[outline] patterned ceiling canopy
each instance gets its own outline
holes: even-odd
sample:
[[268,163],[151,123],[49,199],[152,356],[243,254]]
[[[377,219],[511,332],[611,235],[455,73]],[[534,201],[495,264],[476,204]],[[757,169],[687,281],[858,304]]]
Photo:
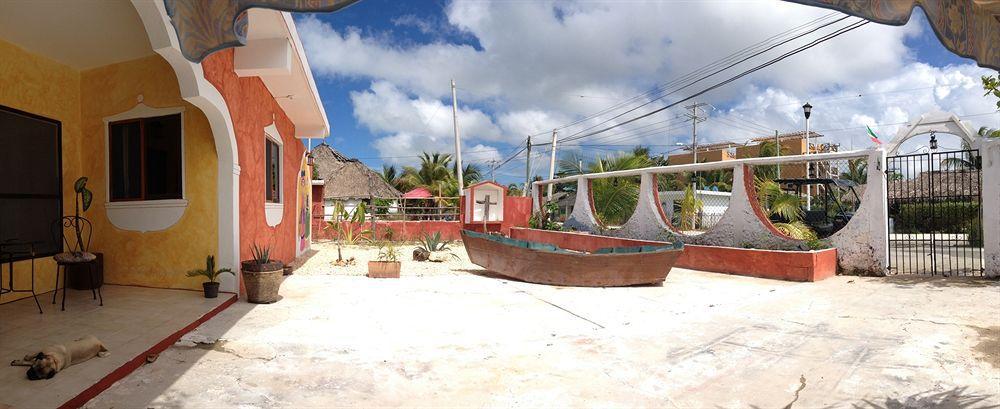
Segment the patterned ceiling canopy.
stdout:
[[879,23],[893,25],[903,25],[908,21],[915,6],[922,7],[935,33],[943,45],[951,51],[963,57],[972,58],[981,66],[1000,70],[1000,0],[785,0],[792,2],[831,9]]
[[183,55],[190,61],[199,63],[210,54],[222,49],[245,45],[248,26],[247,10],[256,7],[292,12],[333,12],[353,4],[359,0],[163,0],[167,12],[176,31]]

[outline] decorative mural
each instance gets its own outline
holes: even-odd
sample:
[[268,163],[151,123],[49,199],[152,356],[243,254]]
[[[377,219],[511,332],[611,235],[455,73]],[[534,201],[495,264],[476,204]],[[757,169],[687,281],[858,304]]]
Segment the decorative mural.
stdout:
[[297,214],[297,242],[296,255],[300,255],[309,249],[311,240],[311,196],[312,192],[311,177],[311,170],[308,164],[308,154],[302,158],[297,180],[297,204],[296,208]]
[[890,1],[870,0],[785,0],[792,2],[831,9],[879,23],[899,26],[907,23],[914,8],[918,6],[923,9],[933,30],[943,45],[951,51],[963,57],[975,59],[980,66],[1000,70],[1000,10],[1000,3],[968,0],[894,0]]
[[217,1],[191,0],[163,0],[166,11],[177,34],[181,50],[187,60],[198,63],[215,51],[245,45],[248,28],[248,19],[246,11],[251,8],[264,8],[290,12],[334,12],[354,3],[358,0],[239,0]]

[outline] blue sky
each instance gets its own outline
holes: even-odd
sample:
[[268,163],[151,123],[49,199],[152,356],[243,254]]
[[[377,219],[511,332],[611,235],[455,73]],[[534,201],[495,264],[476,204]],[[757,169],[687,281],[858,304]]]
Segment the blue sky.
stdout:
[[[527,134],[567,124],[780,32],[821,17],[834,19],[830,11],[781,2],[697,3],[632,2],[618,3],[560,1],[556,2],[408,1],[364,0],[338,13],[295,16],[332,129],[327,144],[378,169],[383,164],[411,165],[422,150],[453,152],[449,79],[457,78],[464,159],[485,166],[488,159],[503,159],[519,147]],[[713,105],[708,122],[699,125],[700,141],[744,141],[769,129],[792,131],[803,129],[799,105],[808,99],[815,107],[813,130],[828,130],[827,141],[861,149],[869,142],[858,128],[869,124],[889,140],[899,122],[933,109],[971,115],[993,112],[977,85],[979,76],[990,72],[943,49],[918,9],[910,23],[902,28],[870,24],[701,97]],[[633,144],[653,145],[653,151],[665,151],[671,143],[688,142],[690,127],[682,122],[645,135],[635,128],[676,118],[683,110],[672,109],[618,130],[623,137],[593,139],[591,143],[623,146],[566,146],[566,152],[587,158],[609,154]],[[498,171],[498,179],[506,182],[523,179],[524,158],[516,158]],[[969,117],[973,125],[1000,126],[1000,114]],[[565,130],[567,134],[609,117],[605,116]],[[713,83],[708,80],[676,95]]]

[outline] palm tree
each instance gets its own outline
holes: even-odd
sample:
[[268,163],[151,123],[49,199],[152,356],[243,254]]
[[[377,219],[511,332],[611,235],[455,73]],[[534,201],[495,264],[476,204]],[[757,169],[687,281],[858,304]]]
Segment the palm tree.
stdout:
[[391,165],[387,165],[383,164],[381,176],[384,181],[390,185],[398,188],[398,186],[400,175],[398,175],[396,167]]
[[469,163],[463,167],[463,181],[466,186],[483,180],[483,173],[481,167],[478,165]]
[[[639,191],[639,177],[598,178],[591,183],[592,195],[597,216],[605,225],[621,225],[630,217],[637,204]],[[617,156],[599,157],[592,163],[588,165],[588,173],[594,173],[638,169],[649,167],[651,163],[648,156],[638,156],[631,154],[622,154]]]
[[556,173],[556,177],[561,177],[577,175],[588,173],[587,169],[584,165],[584,160],[575,152],[567,157],[564,157],[558,161],[558,167]]
[[507,187],[508,192],[507,193],[508,196],[522,196],[523,194],[523,190],[522,185],[521,185],[517,183],[510,183]]
[[[942,168],[946,169],[963,170],[968,170],[981,169],[981,156],[970,152],[964,152],[958,157],[950,157],[942,160],[940,164]],[[1000,129],[993,129],[983,126],[977,132],[980,138],[1000,138]],[[962,140],[962,149],[966,151],[971,151],[972,147],[967,141]]]
[[863,185],[867,183],[868,174],[867,169],[867,158],[856,158],[848,161],[848,168],[846,172],[840,173],[840,178],[852,181],[859,185]]
[[784,192],[774,180],[756,177],[755,184],[758,195],[758,200],[763,211],[772,222],[773,226],[783,233],[795,239],[808,240],[817,239],[816,233],[802,221],[804,214],[802,207],[802,198],[795,194]]
[[421,154],[421,163],[419,168],[405,166],[403,172],[399,179],[400,184],[407,189],[411,189],[421,187],[427,189],[437,196],[453,195],[457,193],[457,183],[454,172],[451,169],[451,155],[447,154],[436,153],[430,154],[426,152]]

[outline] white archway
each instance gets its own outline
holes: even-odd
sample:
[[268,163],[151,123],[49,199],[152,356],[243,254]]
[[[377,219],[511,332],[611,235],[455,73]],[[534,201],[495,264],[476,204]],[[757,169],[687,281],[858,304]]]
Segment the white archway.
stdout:
[[896,135],[886,146],[887,155],[896,155],[899,148],[904,142],[916,136],[932,133],[943,133],[957,135],[966,142],[974,149],[978,149],[980,139],[973,130],[955,114],[938,111],[933,111],[921,115],[900,128]]
[[[216,88],[205,79],[201,65],[190,62],[182,55],[176,33],[171,25],[162,1],[131,0],[144,26],[152,49],[166,60],[174,70],[182,98],[200,109],[208,120],[214,137],[218,166],[217,180],[218,202],[218,266],[230,268],[236,272],[239,265],[239,211],[238,204],[240,171],[235,133],[227,104]],[[235,277],[224,275],[220,277],[221,290],[239,293],[239,273]]]

